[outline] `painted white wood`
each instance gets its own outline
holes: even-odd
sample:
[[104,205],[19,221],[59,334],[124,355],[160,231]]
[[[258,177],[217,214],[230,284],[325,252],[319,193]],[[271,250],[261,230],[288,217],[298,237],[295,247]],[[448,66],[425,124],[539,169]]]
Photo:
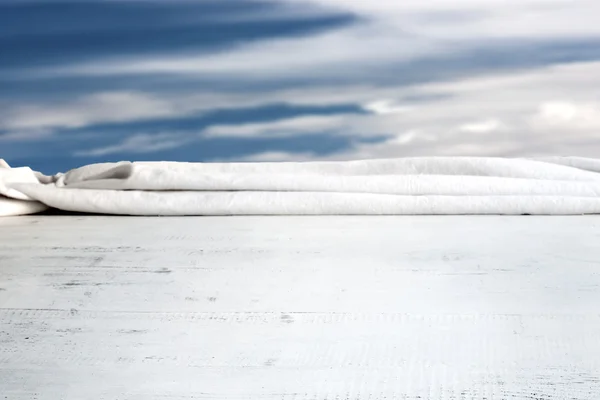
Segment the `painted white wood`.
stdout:
[[0,399],[145,399],[292,399],[299,400],[368,399],[600,399],[600,217],[291,217],[135,218],[88,216],[32,216],[0,219]]

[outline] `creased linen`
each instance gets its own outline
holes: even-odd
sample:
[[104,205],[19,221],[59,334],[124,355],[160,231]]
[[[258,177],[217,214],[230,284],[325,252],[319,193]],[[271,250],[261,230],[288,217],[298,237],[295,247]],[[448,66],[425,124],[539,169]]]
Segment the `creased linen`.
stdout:
[[[0,175],[0,193],[7,198],[69,211],[122,215],[386,215],[446,214],[565,215],[600,213],[600,160],[574,157],[554,157],[531,159],[474,157],[420,157],[336,162],[272,163],[191,163],[169,162],[128,162],[93,164],[51,176],[42,175],[27,168],[4,168],[12,174]],[[0,215],[14,215],[9,206],[1,206]]]
[[31,198],[25,194],[13,188],[11,184],[20,183],[30,183],[39,184],[39,180],[36,176],[36,173],[29,168],[25,167],[19,168],[11,168],[9,164],[0,158],[0,217],[17,215],[34,214],[43,211],[49,207]]

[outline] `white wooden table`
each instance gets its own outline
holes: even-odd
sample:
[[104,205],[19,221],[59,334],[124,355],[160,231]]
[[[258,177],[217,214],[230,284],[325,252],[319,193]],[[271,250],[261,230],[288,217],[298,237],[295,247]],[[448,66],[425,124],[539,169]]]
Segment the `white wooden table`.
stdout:
[[600,399],[600,217],[324,217],[134,218],[91,216],[33,216],[0,219],[0,399],[76,400],[89,399],[280,399],[285,400],[482,399]]

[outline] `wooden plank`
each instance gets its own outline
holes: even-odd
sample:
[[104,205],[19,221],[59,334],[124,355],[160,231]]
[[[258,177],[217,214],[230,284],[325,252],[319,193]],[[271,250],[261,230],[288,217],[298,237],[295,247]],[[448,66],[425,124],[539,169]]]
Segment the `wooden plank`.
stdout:
[[0,393],[8,399],[531,399],[597,399],[600,390],[600,217],[326,217],[132,218],[92,216],[33,216],[0,219]]

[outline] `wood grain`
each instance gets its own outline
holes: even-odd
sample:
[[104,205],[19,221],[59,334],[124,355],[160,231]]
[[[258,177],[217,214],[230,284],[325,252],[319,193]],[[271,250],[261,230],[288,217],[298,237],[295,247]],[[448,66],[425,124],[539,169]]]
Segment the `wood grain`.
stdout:
[[90,216],[33,216],[0,219],[0,399],[280,399],[284,400],[407,399],[562,399],[600,399],[600,217],[303,217],[133,218]]

